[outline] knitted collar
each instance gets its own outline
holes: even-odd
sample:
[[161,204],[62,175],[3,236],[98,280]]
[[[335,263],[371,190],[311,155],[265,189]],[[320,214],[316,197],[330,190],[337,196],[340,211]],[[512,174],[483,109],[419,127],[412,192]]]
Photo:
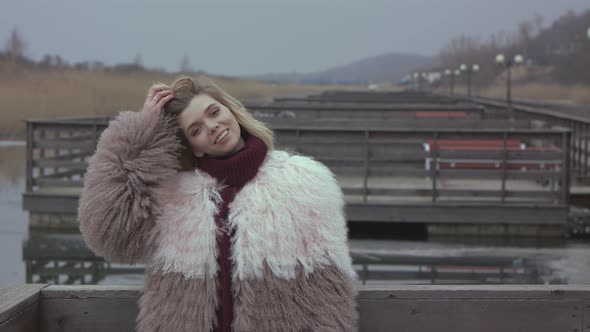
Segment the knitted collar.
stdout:
[[257,174],[258,169],[265,159],[267,152],[267,147],[261,139],[245,132],[243,137],[245,142],[245,146],[237,152],[230,156],[221,158],[205,157],[198,159],[197,167],[209,174],[218,180],[231,186],[242,187]]

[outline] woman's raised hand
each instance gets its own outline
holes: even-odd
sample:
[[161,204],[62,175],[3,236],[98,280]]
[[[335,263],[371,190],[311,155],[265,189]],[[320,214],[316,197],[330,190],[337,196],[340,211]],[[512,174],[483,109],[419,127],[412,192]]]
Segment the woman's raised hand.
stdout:
[[171,100],[174,96],[174,92],[168,87],[164,85],[153,85],[149,90],[144,104],[142,110],[145,111],[161,111],[166,103]]

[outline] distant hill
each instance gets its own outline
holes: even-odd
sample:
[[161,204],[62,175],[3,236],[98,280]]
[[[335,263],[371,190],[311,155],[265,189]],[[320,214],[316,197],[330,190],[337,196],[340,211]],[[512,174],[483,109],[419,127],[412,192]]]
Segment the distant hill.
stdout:
[[419,68],[428,68],[436,66],[438,59],[433,56],[427,56],[408,54],[391,53],[360,60],[346,65],[330,68],[322,71],[304,74],[294,73],[274,73],[252,77],[258,79],[285,82],[355,82],[359,81],[366,82],[392,82],[397,83],[407,74],[412,70]]

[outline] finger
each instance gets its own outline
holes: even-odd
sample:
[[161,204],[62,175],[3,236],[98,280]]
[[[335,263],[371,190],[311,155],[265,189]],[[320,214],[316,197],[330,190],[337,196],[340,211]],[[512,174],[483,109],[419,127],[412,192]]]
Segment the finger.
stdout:
[[153,85],[148,91],[148,96],[152,97],[156,95],[157,93],[166,89],[166,86],[162,85]]
[[156,104],[163,98],[173,93],[171,90],[164,90],[166,91],[161,91],[154,95],[153,100]]
[[166,103],[175,97],[173,94],[171,94],[169,95],[164,97],[157,103],[157,107],[160,109],[162,109]]

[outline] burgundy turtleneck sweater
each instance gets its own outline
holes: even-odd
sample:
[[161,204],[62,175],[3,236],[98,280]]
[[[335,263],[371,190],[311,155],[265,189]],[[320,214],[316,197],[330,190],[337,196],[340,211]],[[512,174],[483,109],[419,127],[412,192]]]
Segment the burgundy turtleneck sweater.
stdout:
[[233,303],[231,291],[231,237],[235,234],[228,234],[228,207],[242,187],[256,175],[267,154],[267,147],[259,138],[244,132],[245,146],[237,152],[230,156],[219,158],[204,157],[199,159],[197,167],[209,174],[225,185],[221,192],[222,203],[216,216],[215,221],[218,228],[223,230],[222,234],[216,238],[219,252],[218,258],[220,285],[219,295],[222,303],[217,309],[218,327],[215,331],[224,332],[230,332],[233,318]]

